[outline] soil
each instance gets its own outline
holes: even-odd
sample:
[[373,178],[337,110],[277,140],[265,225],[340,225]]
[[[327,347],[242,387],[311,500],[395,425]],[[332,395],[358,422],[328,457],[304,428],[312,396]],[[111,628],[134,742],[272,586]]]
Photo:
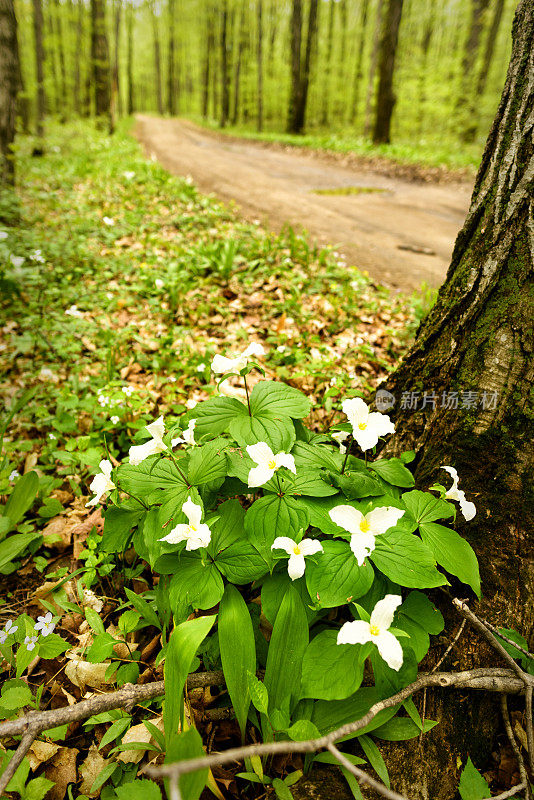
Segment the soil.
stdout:
[[186,120],[160,118],[142,114],[137,116],[136,134],[148,154],[155,157],[172,174],[191,177],[202,192],[213,193],[224,201],[235,201],[242,215],[249,220],[258,220],[277,232],[289,223],[297,230],[306,230],[317,244],[333,246],[352,265],[367,271],[375,281],[407,292],[419,289],[424,281],[430,287],[438,287],[445,278],[455,238],[467,213],[472,186],[470,180],[443,180],[442,174],[403,168],[353,157],[332,158],[332,154],[284,147],[267,147],[260,143],[207,131]]

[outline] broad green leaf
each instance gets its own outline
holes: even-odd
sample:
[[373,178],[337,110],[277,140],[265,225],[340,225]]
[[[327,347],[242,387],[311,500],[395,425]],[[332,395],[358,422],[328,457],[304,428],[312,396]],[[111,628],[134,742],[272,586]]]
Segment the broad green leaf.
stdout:
[[29,533],[16,533],[6,539],[0,543],[0,570],[13,561],[25,551],[32,541],[39,537],[39,534],[33,532]]
[[302,495],[316,497],[325,497],[339,494],[338,489],[327,482],[327,476],[316,469],[303,468],[298,470],[296,476],[290,473],[284,474],[284,478],[283,491],[289,495]]
[[290,739],[297,741],[304,741],[310,739],[319,738],[321,734],[315,725],[310,720],[302,719],[297,721],[286,730],[286,732]]
[[[318,614],[311,608],[312,602],[306,586],[305,580],[299,579],[291,581],[286,570],[280,572],[276,572],[266,578],[262,585],[261,594],[261,608],[263,613],[269,622],[273,625],[286,592],[289,586],[293,586],[301,598],[309,624]],[[288,561],[284,561],[284,566]]]
[[99,773],[91,786],[90,791],[91,795],[99,793],[97,792],[115,772],[120,766],[117,762],[112,761],[105,764],[105,765]]
[[444,619],[441,613],[424,593],[417,591],[412,591],[408,595],[399,609],[400,613],[409,617],[420,625],[430,634],[437,635],[444,629]]
[[417,661],[411,648],[406,644],[409,640],[402,638],[401,643],[403,650],[403,662],[401,667],[398,671],[391,669],[380,655],[377,648],[373,645],[370,658],[373,669],[376,689],[380,694],[381,699],[390,697],[397,693],[397,692],[417,679]]
[[436,569],[434,557],[431,552],[419,538],[400,529],[396,528],[376,537],[376,549],[370,554],[370,558],[378,569],[386,575],[389,579],[402,586],[413,588],[429,588],[447,584],[446,578]]
[[104,520],[104,529],[101,547],[105,552],[114,553],[123,551],[128,545],[134,527],[141,522],[146,512],[142,509],[138,510],[125,509],[114,506],[110,506],[103,512]]
[[0,705],[3,709],[12,710],[18,709],[23,707],[31,702],[33,698],[32,693],[28,686],[17,685],[8,688],[4,691],[2,693],[0,700]]
[[454,516],[454,507],[449,503],[433,496],[429,493],[415,490],[402,494],[402,501],[417,524],[431,522],[440,519],[446,519]]
[[247,671],[247,684],[249,693],[252,703],[258,712],[267,715],[269,706],[269,698],[268,691],[264,683],[259,680],[251,671]]
[[290,790],[287,786],[282,780],[278,778],[274,778],[272,781],[272,786],[275,792],[276,796],[279,800],[293,800],[293,796]]
[[302,667],[302,681],[300,697],[305,698],[332,700],[339,700],[351,696],[360,686],[362,681],[364,664],[360,659],[361,645],[337,645],[337,630],[324,630],[311,640],[305,652]]
[[[373,736],[386,741],[402,741],[412,739],[418,737],[422,732],[410,717],[395,717],[387,722],[383,725],[373,730]],[[438,724],[436,721],[429,720],[425,720],[422,733],[426,733]]]
[[92,630],[97,634],[101,634],[105,633],[105,629],[104,624],[100,616],[94,609],[90,607],[86,607],[85,612],[85,616],[88,623]]
[[[187,487],[187,483],[177,467],[170,459],[157,456],[149,458],[138,465],[123,464],[117,470],[116,474],[119,487],[135,497],[146,500],[148,495],[157,494],[157,490],[165,490],[165,499],[168,492],[178,491],[183,492]],[[186,465],[188,459],[180,459],[178,463],[181,471],[185,474],[180,462],[183,461]]]
[[420,524],[419,528],[422,540],[433,554],[437,562],[448,572],[457,577],[464,583],[472,587],[479,598],[481,593],[479,568],[477,558],[470,544],[455,531],[439,524],[429,522]]
[[161,800],[161,791],[155,782],[148,780],[137,779],[115,788],[115,794],[119,800]]
[[98,749],[101,749],[122,736],[130,726],[132,722],[132,718],[128,716],[114,721],[107,730],[101,740]]
[[[382,486],[368,471],[352,470],[348,470],[343,475],[330,473],[332,483],[342,491],[344,496],[349,500],[354,500],[374,496],[382,495],[384,490]],[[340,499],[340,503],[345,501]]]
[[257,417],[270,415],[300,419],[309,415],[311,406],[310,402],[302,392],[284,383],[269,381],[261,381],[254,386],[250,398],[250,403],[252,415]]
[[215,558],[215,563],[221,572],[231,583],[240,584],[244,584],[249,583],[262,577],[269,572],[270,566],[260,553],[256,549],[248,539],[236,542],[225,549]]
[[325,469],[335,473],[341,469],[344,458],[337,449],[318,444],[310,444],[306,442],[297,441],[292,451],[294,457],[297,470],[301,467],[316,469]]
[[[372,705],[381,699],[375,687],[360,687],[352,697],[341,700],[319,700],[314,703],[312,717],[312,721],[323,734],[328,734],[345,724],[360,720],[370,709]],[[369,724],[356,733],[345,738],[349,738],[366,733],[382,725],[397,712],[398,706],[380,711]]]
[[465,766],[461,774],[458,790],[462,800],[482,800],[491,797],[491,792],[487,782],[483,776],[478,771],[475,767],[470,757],[469,757]]
[[390,781],[387,768],[383,758],[375,742],[368,736],[364,735],[357,738],[371,766],[385,785],[390,789]]
[[329,511],[336,506],[348,504],[356,506],[356,504],[349,502],[342,496],[323,497],[319,498],[302,496],[304,497],[295,498],[298,507],[305,509],[309,517],[309,524],[317,528],[326,534],[336,535],[343,532],[341,528],[332,521],[329,515]]
[[165,691],[165,698],[163,710],[163,717],[167,748],[171,746],[179,729],[184,687],[195,656],[200,645],[211,630],[216,618],[215,616],[205,616],[186,621],[175,627],[170,636],[167,648],[164,669]]
[[247,407],[242,403],[236,399],[223,397],[214,397],[198,404],[195,408],[195,416],[196,420],[195,433],[200,437],[207,434],[214,436],[218,436],[228,430],[230,424],[236,417],[248,415]]
[[219,606],[218,629],[218,635],[222,665],[227,687],[240,729],[244,740],[250,697],[248,687],[247,672],[255,673],[256,667],[256,654],[253,628],[248,608],[239,591],[231,585],[227,585]]
[[308,516],[306,510],[299,505],[299,501],[290,497],[269,494],[255,501],[245,514],[245,530],[250,541],[263,557],[271,568],[274,562],[271,547],[276,537],[281,536],[288,536],[294,540],[300,529],[306,530],[308,526]]
[[228,445],[228,441],[223,439],[216,439],[204,445],[193,448],[190,456],[187,475],[190,484],[197,486],[219,479],[223,479],[226,475],[226,456],[224,452],[224,447]]
[[110,633],[102,633],[95,637],[86,654],[87,661],[91,663],[101,663],[112,655],[117,641]]
[[369,466],[375,472],[384,480],[388,483],[392,485],[404,488],[409,488],[414,485],[415,480],[411,472],[407,469],[399,458],[392,458],[390,459],[384,459],[372,462]]
[[211,540],[208,549],[208,551],[212,557],[216,557],[221,551],[238,541],[246,538],[244,523],[245,511],[237,499],[228,500],[220,505],[216,511],[218,518],[211,526]]
[[141,615],[143,619],[156,628],[161,629],[161,624],[157,615],[152,606],[142,597],[125,586],[125,592],[129,600]]
[[59,635],[52,633],[45,637],[41,635],[39,642],[39,656],[44,659],[50,659],[55,658],[72,647],[72,645],[62,639]]
[[229,432],[242,448],[260,442],[266,442],[272,449],[274,453],[290,451],[295,441],[295,429],[291,418],[287,416],[278,417],[265,414],[261,416],[251,416],[246,415],[238,417],[230,423]]
[[269,710],[276,708],[289,713],[292,699],[298,696],[300,689],[303,656],[308,642],[308,626],[304,607],[300,598],[294,587],[289,586],[276,618],[270,640],[264,681],[269,695]]
[[14,488],[5,505],[2,511],[3,516],[8,517],[10,525],[7,531],[14,529],[26,512],[32,505],[37,495],[39,488],[39,479],[37,473],[32,470],[19,478],[16,482]]
[[322,608],[333,608],[347,603],[364,595],[369,589],[373,581],[374,571],[368,560],[360,567],[347,542],[343,541],[323,541],[323,553],[317,554],[315,563],[311,557],[307,559],[306,570],[305,574],[308,591],[313,602]]
[[428,634],[423,627],[412,619],[399,612],[396,627],[408,633],[410,638],[406,641],[413,651],[419,663],[428,651],[430,644],[430,639]]
[[224,590],[223,580],[217,568],[213,563],[203,562],[201,556],[194,552],[183,551],[180,557],[179,568],[170,583],[169,592],[171,607],[174,613],[175,608],[181,608],[185,605],[200,609],[207,609],[216,605],[221,598]]
[[49,780],[42,776],[40,776],[29,781],[26,785],[23,794],[24,800],[44,800],[45,796],[54,785],[55,785],[53,781]]

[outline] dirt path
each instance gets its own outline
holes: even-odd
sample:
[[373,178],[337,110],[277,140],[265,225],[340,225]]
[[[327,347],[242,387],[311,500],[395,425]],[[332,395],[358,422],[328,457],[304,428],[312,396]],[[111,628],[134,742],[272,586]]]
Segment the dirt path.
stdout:
[[[408,291],[419,287],[423,281],[437,287],[444,279],[455,239],[467,211],[471,190],[469,183],[422,183],[375,173],[367,167],[344,166],[305,152],[270,149],[246,140],[226,139],[185,121],[138,115],[136,134],[149,154],[154,154],[166,169],[177,175],[191,175],[202,192],[212,192],[225,201],[235,200],[246,219],[259,219],[277,232],[286,223],[305,229],[321,244],[331,244],[347,258],[347,262],[367,271],[378,281]],[[351,194],[318,194],[317,190],[351,189],[364,190]],[[407,247],[427,250],[434,254],[403,249]]]

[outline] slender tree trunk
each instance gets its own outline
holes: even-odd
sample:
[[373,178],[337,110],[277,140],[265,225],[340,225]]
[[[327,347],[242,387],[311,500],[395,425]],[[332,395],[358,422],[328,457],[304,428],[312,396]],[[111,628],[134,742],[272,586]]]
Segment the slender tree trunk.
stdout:
[[468,142],[473,141],[476,134],[476,109],[475,105],[476,99],[473,91],[475,82],[474,74],[480,43],[480,39],[483,27],[484,15],[490,0],[471,0],[471,16],[469,30],[465,45],[462,61],[460,88],[456,104],[456,116],[460,121],[460,128],[459,133],[461,141]]
[[396,99],[393,88],[395,63],[398,41],[398,35],[402,16],[403,0],[388,0],[381,39],[378,69],[379,78],[373,137],[373,143],[390,143],[390,136],[391,120]]
[[95,104],[95,116],[105,119],[111,130],[111,89],[109,55],[105,10],[105,0],[91,0],[91,19],[92,23],[91,38],[91,54]]
[[122,115],[121,82],[120,81],[120,35],[121,13],[121,6],[122,0],[115,0],[114,29],[114,60],[113,69],[112,94],[114,101],[114,107],[119,117],[123,116]]
[[175,0],[168,0],[169,36],[168,43],[168,86],[167,107],[168,113],[172,116],[177,115],[177,93],[176,78],[175,55],[176,44],[175,41],[176,36],[175,25]]
[[223,0],[221,19],[221,38],[220,42],[221,62],[221,106],[220,127],[224,128],[228,122],[229,114],[229,78],[228,55],[228,5],[227,0]]
[[133,73],[133,56],[134,38],[133,34],[134,24],[134,10],[132,5],[128,5],[127,8],[127,90],[127,104],[128,114],[131,115],[135,112],[135,93]]
[[288,112],[287,133],[300,133],[302,129],[299,125],[299,116],[301,84],[301,50],[302,28],[302,0],[293,0],[292,7],[291,26],[290,30],[291,34],[291,80]]
[[59,99],[58,106],[60,110],[60,117],[63,124],[66,120],[66,113],[68,109],[68,103],[67,82],[62,20],[62,8],[60,0],[56,0],[52,14],[52,20],[55,21],[55,33],[59,63],[59,70],[61,95]]
[[263,0],[257,0],[257,84],[257,130],[262,132],[263,126],[263,18]]
[[428,55],[434,30],[434,20],[436,0],[430,0],[428,10],[428,14],[423,31],[421,46],[421,61],[419,71],[419,109],[417,126],[419,135],[421,135],[425,115],[426,103],[426,84],[428,61]]
[[306,111],[312,65],[316,48],[318,28],[318,17],[319,9],[318,0],[310,0],[306,46],[303,70],[301,76],[301,86],[299,94],[299,101],[297,117],[297,122],[300,133],[305,129]]
[[[534,631],[534,569],[531,558],[534,548],[534,413],[532,401],[534,390],[534,245],[532,207],[534,164],[534,5],[531,0],[521,0],[514,19],[512,56],[501,101],[486,144],[465,224],[457,238],[449,270],[434,307],[420,327],[415,344],[385,385],[398,399],[393,414],[397,432],[387,449],[394,453],[414,448],[416,485],[423,488],[444,480],[443,464],[456,466],[468,498],[475,501],[478,515],[467,525],[457,522],[477,553],[481,570],[483,597],[476,612],[500,626],[515,628],[530,641]],[[451,800],[458,784],[458,763],[465,764],[468,752],[476,764],[484,765],[489,759],[498,722],[498,703],[492,697],[471,698],[468,705],[459,698],[432,693],[426,708],[427,716],[440,722],[431,736],[404,745],[390,772],[394,789],[415,799]],[[476,667],[493,656],[465,634],[453,651],[456,670]],[[435,395],[438,401],[418,411],[403,406],[403,399],[413,391]]]
[[505,3],[505,0],[496,0],[491,24],[488,32],[484,54],[482,63],[478,78],[476,90],[476,94],[479,99],[482,97],[485,91],[487,80],[493,56],[501,22]]
[[335,20],[335,12],[336,4],[335,0],[329,0],[329,19],[327,39],[327,44],[325,70],[323,88],[322,109],[320,121],[323,126],[327,126],[329,118],[329,103],[331,91],[332,49],[333,51],[333,36]]
[[270,16],[269,31],[269,46],[267,70],[269,75],[272,75],[273,71],[275,50],[276,41],[278,26],[278,18],[276,0],[271,0],[270,11],[269,18]]
[[360,22],[360,34],[358,43],[357,56],[354,76],[352,100],[352,107],[350,117],[351,124],[354,124],[358,115],[359,95],[363,77],[363,56],[365,44],[368,15],[368,10],[369,0],[362,0]]
[[231,120],[232,125],[236,125],[238,120],[239,112],[240,85],[241,75],[242,60],[246,39],[246,3],[242,2],[241,6],[239,30],[238,36],[237,55],[234,76],[234,99],[233,110]]
[[45,59],[43,41],[43,21],[42,0],[33,0],[33,22],[35,53],[36,77],[36,134],[39,139],[42,139],[44,135],[44,120],[46,112],[46,99],[44,81],[44,61]]
[[364,136],[370,135],[372,120],[373,102],[375,95],[375,80],[378,58],[380,39],[380,33],[382,25],[382,13],[384,0],[378,0],[370,61],[366,99],[364,129]]
[[82,111],[81,96],[81,75],[80,64],[82,56],[82,52],[84,13],[84,7],[83,0],[78,0],[75,35],[75,52],[73,76],[74,82],[73,88],[74,110],[77,115],[81,115]]
[[209,100],[210,80],[211,64],[214,45],[214,28],[211,4],[206,10],[206,26],[204,60],[203,64],[202,103],[202,115],[204,119],[207,119],[209,111]]
[[156,98],[158,114],[163,116],[164,110],[163,103],[162,84],[161,61],[161,53],[158,20],[155,11],[153,0],[149,4],[152,24],[153,34],[154,60],[154,64],[156,84]]
[[348,94],[345,89],[348,72],[346,68],[347,41],[348,23],[348,11],[347,0],[339,0],[340,24],[341,31],[340,38],[340,46],[338,63],[336,81],[336,93],[335,114],[338,119],[346,119],[350,104]]
[[50,91],[47,95],[47,99],[49,106],[51,112],[57,113],[60,108],[61,94],[59,79],[59,74],[57,64],[57,44],[54,27],[54,11],[51,2],[47,2],[44,7],[45,11],[45,25],[46,41],[48,56],[47,62],[50,68],[53,86],[53,95]]
[[12,145],[15,138],[16,126],[16,113],[17,93],[19,82],[19,60],[17,36],[17,22],[14,9],[13,0],[0,0],[0,159],[0,186],[13,186],[15,178],[15,166],[12,150]]

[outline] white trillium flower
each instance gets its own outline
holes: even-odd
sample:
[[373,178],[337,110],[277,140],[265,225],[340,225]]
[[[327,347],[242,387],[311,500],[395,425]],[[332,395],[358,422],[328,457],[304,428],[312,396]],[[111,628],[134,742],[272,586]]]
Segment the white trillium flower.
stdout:
[[38,640],[38,636],[26,636],[24,640],[24,644],[25,644],[28,651],[32,651],[35,647],[36,644]]
[[13,634],[18,630],[18,626],[14,626],[12,620],[8,620],[5,625],[4,628],[0,633],[0,644],[4,644],[8,637],[8,636]]
[[339,451],[342,456],[347,452],[347,447],[343,444],[350,435],[348,432],[342,431],[337,431],[331,434],[332,438],[339,444]]
[[104,458],[99,464],[99,469],[102,471],[94,477],[90,485],[90,491],[94,493],[96,496],[86,503],[86,507],[95,506],[99,503],[103,494],[116,488],[114,483],[111,479],[111,472],[113,467],[110,461]]
[[56,623],[52,622],[53,617],[51,612],[48,612],[46,615],[37,617],[37,622],[34,627],[35,631],[40,631],[43,637],[47,636],[53,632],[55,628],[55,624]]
[[446,492],[445,497],[446,499],[458,501],[460,508],[465,519],[468,521],[474,518],[476,514],[476,507],[474,503],[466,500],[465,493],[463,490],[459,490],[458,487],[459,477],[456,469],[451,466],[441,466],[442,469],[449,473],[453,480],[453,484]]
[[377,602],[371,614],[370,621],[358,620],[344,623],[337,636],[337,644],[364,644],[370,641],[377,646],[380,655],[392,670],[399,671],[403,662],[403,653],[402,648],[398,640],[389,630],[392,623],[396,608],[403,602],[400,595],[387,594],[382,600]]
[[378,412],[370,412],[366,403],[360,398],[352,398],[344,401],[342,405],[342,410],[347,416],[353,428],[353,435],[358,444],[363,451],[369,450],[376,446],[380,437],[395,432],[395,427],[388,415],[382,414]]
[[163,416],[160,416],[156,421],[146,426],[146,430],[150,433],[152,439],[141,445],[131,446],[129,452],[130,464],[137,466],[148,457],[164,451],[168,449],[166,444],[162,440],[165,430]]
[[272,550],[277,549],[283,550],[289,555],[288,566],[288,574],[292,581],[303,576],[305,571],[305,557],[323,551],[322,545],[319,541],[311,539],[304,539],[299,543],[288,537],[277,537],[271,547]]
[[255,487],[261,486],[269,481],[280,467],[284,467],[296,474],[296,469],[294,457],[288,453],[280,452],[275,455],[270,447],[264,442],[259,442],[255,444],[247,446],[246,450],[250,458],[259,466],[250,469],[248,477],[248,487]]
[[188,426],[183,432],[183,436],[174,438],[171,441],[171,446],[174,448],[177,444],[181,443],[193,446],[196,445],[194,434],[194,430],[196,423],[196,419],[190,419]]
[[102,219],[103,223],[108,226],[113,226],[115,223],[114,219],[107,216],[104,216]]
[[218,354],[213,358],[211,366],[212,371],[217,374],[230,373],[238,373],[245,368],[252,357],[265,355],[265,351],[262,345],[258,343],[251,343],[241,354],[234,357],[225,357]]
[[333,522],[351,534],[350,547],[356,558],[359,566],[362,566],[367,556],[374,551],[376,545],[375,538],[395,526],[405,512],[394,507],[377,507],[365,515],[354,507],[347,505],[339,505],[329,511],[329,515]]
[[194,503],[189,495],[187,500],[182,506],[182,510],[189,520],[188,524],[183,523],[177,525],[164,537],[159,541],[163,541],[173,544],[177,544],[183,541],[187,541],[186,550],[190,551],[208,546],[211,540],[211,532],[209,527],[206,523],[201,523],[202,513],[202,507]]

